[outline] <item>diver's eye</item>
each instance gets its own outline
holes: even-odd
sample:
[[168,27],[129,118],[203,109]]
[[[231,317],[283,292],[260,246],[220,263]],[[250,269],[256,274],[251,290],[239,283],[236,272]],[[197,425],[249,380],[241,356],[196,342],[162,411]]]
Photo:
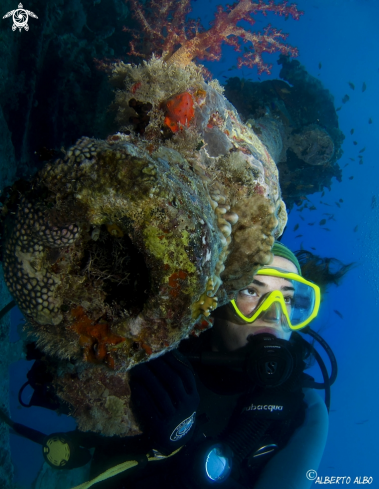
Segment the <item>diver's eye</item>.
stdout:
[[284,301],[286,305],[290,305],[292,306],[294,302],[294,298],[291,296],[286,296],[288,297],[284,297]]
[[239,290],[239,294],[245,298],[250,297],[258,297],[257,291],[251,288],[247,288],[240,291]]

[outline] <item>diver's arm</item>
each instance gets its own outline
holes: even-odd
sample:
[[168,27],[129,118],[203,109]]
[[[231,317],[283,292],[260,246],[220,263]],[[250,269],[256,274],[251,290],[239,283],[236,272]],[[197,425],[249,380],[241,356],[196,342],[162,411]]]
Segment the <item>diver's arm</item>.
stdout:
[[264,467],[258,480],[253,489],[307,489],[311,487],[315,480],[308,480],[306,476],[307,471],[312,470],[317,471],[325,448],[327,437],[329,420],[327,410],[324,402],[314,389],[304,389],[304,400],[307,404],[306,415],[304,423],[294,433],[286,446],[275,455]]

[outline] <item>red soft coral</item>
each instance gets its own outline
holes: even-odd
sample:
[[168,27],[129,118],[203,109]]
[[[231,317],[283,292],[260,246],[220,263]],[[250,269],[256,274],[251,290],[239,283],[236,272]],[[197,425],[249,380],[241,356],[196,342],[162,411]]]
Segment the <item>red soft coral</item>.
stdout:
[[174,63],[181,66],[187,66],[194,58],[210,60],[219,60],[221,56],[221,46],[223,42],[233,46],[237,51],[241,51],[238,38],[242,38],[244,43],[251,43],[242,56],[238,58],[238,67],[245,66],[252,67],[257,65],[258,73],[266,72],[270,73],[271,65],[266,64],[262,58],[262,52],[280,52],[287,55],[298,56],[297,49],[283,43],[287,35],[269,25],[264,29],[263,33],[253,32],[237,26],[237,22],[244,19],[254,26],[255,21],[251,14],[261,13],[266,16],[268,12],[287,17],[291,15],[296,21],[304,12],[298,11],[295,4],[289,5],[287,0],[275,5],[274,0],[270,0],[268,4],[262,1],[240,0],[225,9],[219,5],[211,28],[205,31],[198,22],[191,20],[186,21],[185,17],[190,10],[189,4],[191,0],[163,0],[159,3],[153,0],[149,3],[149,7],[146,12],[137,0],[128,0],[135,16],[142,25],[143,36],[136,31],[132,31],[134,39],[131,43],[131,54],[142,55],[137,49],[137,41],[144,40],[156,54],[162,55],[167,63]]

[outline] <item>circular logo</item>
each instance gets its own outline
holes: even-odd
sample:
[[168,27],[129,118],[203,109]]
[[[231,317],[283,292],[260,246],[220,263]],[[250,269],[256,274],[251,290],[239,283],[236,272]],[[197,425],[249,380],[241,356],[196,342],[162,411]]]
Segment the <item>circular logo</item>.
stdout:
[[17,28],[23,28],[27,25],[28,21],[28,12],[21,8],[14,11],[13,18],[14,26],[15,26],[13,30]]
[[311,469],[307,471],[306,476],[308,480],[315,480],[317,477],[317,473],[316,471]]
[[193,425],[194,424],[196,412],[194,412],[191,416],[182,421],[174,430],[171,435],[170,438],[171,441],[176,441],[180,439],[187,434]]

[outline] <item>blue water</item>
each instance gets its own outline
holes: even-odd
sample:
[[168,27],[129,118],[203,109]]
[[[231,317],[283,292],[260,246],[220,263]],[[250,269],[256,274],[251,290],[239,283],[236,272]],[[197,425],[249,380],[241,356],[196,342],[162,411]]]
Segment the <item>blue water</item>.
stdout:
[[[293,250],[314,247],[318,255],[338,258],[345,263],[356,262],[358,266],[348,273],[340,288],[332,287],[324,298],[320,315],[313,324],[313,329],[319,330],[336,354],[339,366],[339,374],[332,391],[329,438],[322,463],[318,471],[319,476],[350,476],[353,482],[355,477],[374,477],[373,487],[379,487],[379,470],[377,460],[377,435],[379,431],[379,418],[375,407],[378,400],[377,376],[378,314],[378,295],[379,207],[371,208],[372,197],[379,199],[378,181],[379,177],[378,161],[379,147],[378,129],[379,121],[379,31],[378,26],[379,4],[377,0],[301,0],[296,3],[306,14],[297,22],[270,15],[267,19],[260,15],[254,28],[261,30],[268,22],[290,34],[286,41],[299,49],[299,60],[313,76],[318,77],[335,98],[336,107],[343,106],[338,113],[340,128],[346,136],[343,146],[344,154],[339,163],[342,169],[345,165],[341,184],[333,178],[331,191],[325,190],[325,197],[314,193],[309,199],[318,209],[312,212],[306,209],[301,213],[305,220],[301,221],[295,207],[289,215],[289,223],[282,241]],[[73,428],[73,421],[36,408],[26,409],[18,406],[17,391],[25,381],[29,362],[19,362],[11,367],[11,402],[12,418],[47,433]],[[13,435],[11,439],[14,460],[17,468],[15,480],[28,489],[42,463],[40,447]],[[205,64],[215,77],[236,63],[237,54],[228,46],[223,47],[223,61]],[[217,4],[215,0],[194,1],[192,16],[201,18],[205,27],[212,18]],[[320,226],[307,226],[308,221],[321,221],[323,212],[334,212],[336,220],[327,222],[331,232],[322,231]],[[257,71],[245,69],[228,72],[232,76],[240,76],[257,80]],[[278,77],[277,55],[266,56],[274,64],[271,76],[261,75],[261,80]],[[364,165],[358,165],[358,151],[365,146]],[[16,313],[12,313],[12,322],[14,326],[20,321]],[[343,105],[341,100],[346,93],[350,96],[350,101]],[[339,209],[334,203],[341,198],[343,202]],[[368,89],[362,94],[361,88],[364,81]],[[356,86],[354,92],[348,85],[349,80]],[[320,205],[320,199],[334,207]],[[294,224],[299,224],[299,229],[293,233]],[[333,310],[337,310],[343,315],[342,320]],[[350,128],[355,128],[354,136],[350,135]],[[358,146],[353,146],[353,140],[358,141]],[[367,124],[371,116],[373,124]],[[294,238],[301,233],[303,238]]]

